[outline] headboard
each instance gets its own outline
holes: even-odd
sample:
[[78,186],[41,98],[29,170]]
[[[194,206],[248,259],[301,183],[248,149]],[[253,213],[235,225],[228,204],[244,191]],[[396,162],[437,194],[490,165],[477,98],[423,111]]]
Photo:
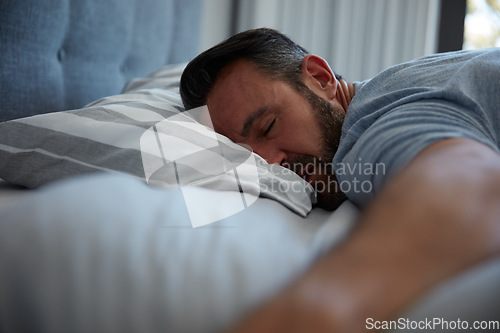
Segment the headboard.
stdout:
[[147,75],[165,64],[185,62],[191,59],[198,50],[199,25],[201,13],[201,0],[1,0],[0,8],[0,121],[23,117],[35,114],[79,108],[99,98],[119,93],[129,79]]

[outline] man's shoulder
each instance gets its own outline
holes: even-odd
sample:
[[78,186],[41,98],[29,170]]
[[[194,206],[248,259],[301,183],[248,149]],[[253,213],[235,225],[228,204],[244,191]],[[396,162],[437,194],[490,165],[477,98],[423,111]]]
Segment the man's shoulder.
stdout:
[[[463,51],[432,55],[413,60],[393,67],[369,80],[357,83],[356,93],[347,112],[338,151],[334,158],[335,165],[342,164],[357,165],[361,162],[374,164],[383,163],[386,168],[386,174],[365,176],[357,174],[353,177],[339,176],[343,182],[348,178],[364,181],[368,179],[377,189],[386,177],[395,172],[408,162],[413,156],[432,142],[447,137],[465,137],[481,141],[494,141],[495,131],[500,132],[500,123],[491,124],[488,120],[500,102],[500,96],[492,91],[498,87],[493,82],[500,82],[500,48],[475,51]],[[363,196],[358,201],[367,199]]]
[[[399,85],[424,84],[427,77],[438,78],[442,78],[443,72],[448,73],[459,71],[470,65],[500,65],[500,48],[488,48],[490,49],[470,50],[463,50],[425,55],[387,68],[372,78],[358,83],[362,87],[367,87],[366,83],[376,81],[378,86],[382,82],[384,87],[387,85]],[[408,79],[404,81],[398,81],[403,77]]]
[[456,86],[455,82],[459,79],[464,81],[469,80],[480,80],[484,82],[486,77],[492,80],[500,77],[500,47],[480,50],[458,51],[428,55],[390,67],[372,78],[364,81],[355,83],[356,92],[348,111],[351,115],[364,117],[363,110],[372,113],[382,107],[391,105],[395,106],[415,100],[433,98],[442,98],[446,90],[462,90],[468,88]]

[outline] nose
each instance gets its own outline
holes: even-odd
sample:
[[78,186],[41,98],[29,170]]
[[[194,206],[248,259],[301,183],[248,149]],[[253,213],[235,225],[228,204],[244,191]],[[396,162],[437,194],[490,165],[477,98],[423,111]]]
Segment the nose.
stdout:
[[265,146],[261,146],[257,147],[254,147],[254,152],[261,156],[263,158],[270,164],[275,164],[282,165],[282,166],[286,164],[288,160],[288,156],[286,152],[283,151],[273,147]]

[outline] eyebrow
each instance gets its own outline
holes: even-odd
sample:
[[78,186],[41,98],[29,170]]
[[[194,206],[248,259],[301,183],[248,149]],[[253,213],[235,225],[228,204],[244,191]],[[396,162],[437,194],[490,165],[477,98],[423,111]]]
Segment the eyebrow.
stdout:
[[263,116],[269,110],[269,106],[266,105],[258,109],[254,112],[250,114],[247,118],[244,123],[243,129],[241,133],[241,136],[248,138],[250,134],[250,131],[254,124],[256,120],[257,120]]

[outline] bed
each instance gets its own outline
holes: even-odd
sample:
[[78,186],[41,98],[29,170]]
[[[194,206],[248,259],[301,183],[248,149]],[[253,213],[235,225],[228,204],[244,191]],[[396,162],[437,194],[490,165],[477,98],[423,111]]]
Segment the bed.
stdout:
[[[348,200],[333,213],[314,207],[315,197],[311,187],[298,176],[280,167],[269,165],[249,151],[212,132],[204,109],[184,111],[177,89],[184,65],[197,53],[202,5],[201,0],[78,0],[22,1],[9,0],[0,2],[0,270],[0,332],[222,332],[302,274],[315,260],[347,239],[360,213]],[[400,315],[416,322],[434,318],[453,320],[500,320],[500,260],[486,263],[460,274],[432,290]]]

